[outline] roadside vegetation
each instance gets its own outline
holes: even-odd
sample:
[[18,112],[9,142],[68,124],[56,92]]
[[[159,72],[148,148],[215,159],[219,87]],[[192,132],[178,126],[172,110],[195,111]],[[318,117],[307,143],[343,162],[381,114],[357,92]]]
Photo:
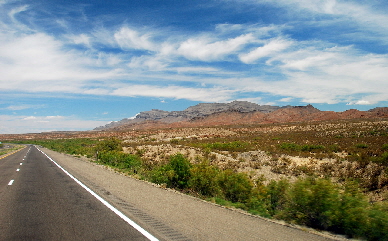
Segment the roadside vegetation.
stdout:
[[[10,153],[14,151],[16,151],[23,148],[25,147],[22,145],[8,145],[0,144],[0,156]],[[10,146],[8,147],[5,146]]]
[[[130,138],[82,139],[33,140],[18,142],[41,145],[56,151],[89,158],[101,164],[106,165],[133,177],[156,183],[163,187],[170,188],[225,206],[242,209],[253,214],[265,217],[284,220],[293,224],[303,225],[344,235],[348,237],[372,240],[388,240],[388,121],[339,121],[331,122],[273,125],[243,126],[231,126],[222,128],[228,135],[193,135],[194,130],[188,130],[190,135],[177,134],[168,136],[150,132],[134,135]],[[180,149],[195,149],[197,153],[194,158],[182,152],[171,153],[158,148],[153,154],[148,151],[156,146],[173,147]],[[268,167],[278,178],[271,179],[264,175],[253,175],[253,169],[258,173]],[[249,160],[244,157],[258,150],[263,151],[262,158],[257,155]],[[305,158],[308,162],[296,165],[292,160],[296,158]],[[217,161],[218,156],[223,160]]]

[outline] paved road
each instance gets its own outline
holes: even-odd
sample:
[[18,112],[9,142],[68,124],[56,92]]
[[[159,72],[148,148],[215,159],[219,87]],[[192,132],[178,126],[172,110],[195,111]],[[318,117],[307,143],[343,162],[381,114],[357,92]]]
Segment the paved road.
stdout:
[[50,159],[33,146],[29,146],[13,154],[0,159],[0,240],[127,240],[149,240],[99,201],[56,166]]

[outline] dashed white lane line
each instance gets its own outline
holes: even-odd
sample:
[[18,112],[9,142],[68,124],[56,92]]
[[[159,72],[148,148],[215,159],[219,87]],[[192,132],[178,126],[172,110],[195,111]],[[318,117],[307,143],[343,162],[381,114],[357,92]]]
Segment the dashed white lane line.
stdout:
[[78,184],[102,203],[117,215],[141,233],[151,241],[160,241],[144,229],[126,216],[121,212],[89,188],[73,176],[63,168],[56,162],[45,153],[38,148],[36,147],[43,154],[59,168],[66,174],[71,178]]
[[14,181],[15,180],[11,180],[8,184],[8,185],[12,185]]

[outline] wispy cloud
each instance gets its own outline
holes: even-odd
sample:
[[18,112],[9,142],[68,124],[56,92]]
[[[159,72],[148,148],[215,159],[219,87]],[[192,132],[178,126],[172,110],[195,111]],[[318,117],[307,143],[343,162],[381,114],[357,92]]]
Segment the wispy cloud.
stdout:
[[233,95],[233,91],[225,88],[216,87],[214,88],[197,88],[178,86],[165,86],[143,85],[135,85],[131,86],[119,88],[113,91],[111,95],[134,97],[135,96],[160,97],[164,98],[181,99],[185,99],[197,101],[214,102],[224,102],[230,100],[231,96]]
[[119,46],[123,49],[131,49],[148,50],[152,51],[156,49],[154,45],[150,39],[151,37],[148,33],[144,34],[140,34],[140,33],[130,28],[126,27],[122,27],[119,31],[114,34],[114,38]]
[[227,56],[234,53],[234,54],[238,51],[245,45],[249,43],[254,40],[253,36],[250,34],[246,34],[234,38],[225,40],[217,41],[213,41],[207,37],[191,38],[183,42],[177,50],[177,52],[186,58],[190,60],[212,61],[216,61],[221,60]]
[[19,110],[34,109],[43,108],[44,106],[43,104],[39,105],[32,105],[28,104],[24,104],[22,105],[11,105],[5,108],[5,109],[15,111]]
[[261,47],[257,47],[257,48],[247,53],[241,54],[240,55],[240,60],[245,63],[247,64],[251,64],[255,62],[257,60],[264,57],[270,56],[277,52],[279,52],[287,48],[292,44],[291,41],[284,40],[280,39],[276,39],[268,42],[268,43]]
[[57,131],[72,130],[76,131],[88,129],[92,129],[98,126],[105,125],[107,121],[101,121],[85,120],[72,116],[22,116],[0,115],[0,133],[5,134],[31,133],[35,132],[50,131]]

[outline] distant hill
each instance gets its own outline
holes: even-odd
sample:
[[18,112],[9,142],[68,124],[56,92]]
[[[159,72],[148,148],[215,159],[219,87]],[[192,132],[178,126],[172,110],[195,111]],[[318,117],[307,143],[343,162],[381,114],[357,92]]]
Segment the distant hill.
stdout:
[[287,106],[281,107],[277,106],[261,105],[245,101],[234,101],[230,103],[203,103],[189,107],[182,111],[166,111],[155,109],[139,113],[135,118],[128,118],[118,121],[112,122],[106,125],[95,128],[96,131],[103,130],[102,131],[136,129],[161,128],[185,127],[208,126],[243,124],[278,123],[313,121],[335,120],[348,119],[373,118],[388,118],[388,107],[381,107],[372,109],[368,111],[361,111],[353,109],[342,112],[326,111],[321,111],[311,105],[303,106]]

